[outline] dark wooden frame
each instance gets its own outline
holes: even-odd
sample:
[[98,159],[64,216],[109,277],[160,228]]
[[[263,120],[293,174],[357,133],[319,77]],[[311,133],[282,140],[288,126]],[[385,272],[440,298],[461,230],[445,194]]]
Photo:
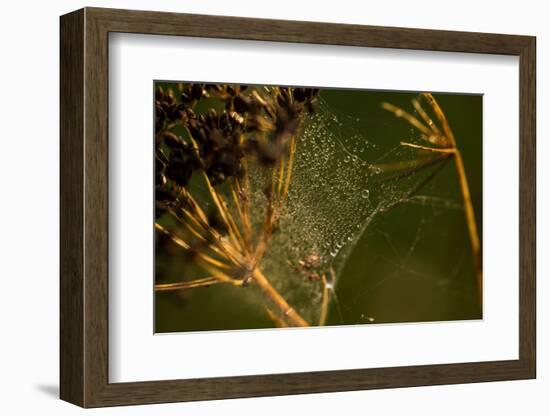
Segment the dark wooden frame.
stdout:
[[[534,37],[524,36],[319,23],[90,8],[84,8],[61,17],[61,97],[61,212],[60,361],[60,395],[62,399],[84,407],[137,404],[369,389],[536,378],[535,288],[535,201],[535,171],[536,41]],[[291,42],[510,55],[519,56],[520,74],[520,97],[518,110],[520,115],[520,184],[519,359],[515,360],[300,373],[127,383],[108,383],[108,36],[109,32],[119,32]]]

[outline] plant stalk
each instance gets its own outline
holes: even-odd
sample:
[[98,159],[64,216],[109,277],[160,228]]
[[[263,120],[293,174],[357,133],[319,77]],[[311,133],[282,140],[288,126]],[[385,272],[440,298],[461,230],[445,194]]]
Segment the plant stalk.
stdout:
[[482,305],[483,296],[482,275],[481,252],[481,247],[475,217],[472,201],[464,166],[460,152],[457,150],[455,154],[455,164],[464,204],[464,209],[470,240],[476,276],[476,281],[480,305]]
[[252,272],[253,280],[259,287],[264,295],[276,306],[284,320],[288,322],[290,326],[301,327],[307,327],[311,325],[293,308],[288,303],[270,283],[263,273],[257,268]]

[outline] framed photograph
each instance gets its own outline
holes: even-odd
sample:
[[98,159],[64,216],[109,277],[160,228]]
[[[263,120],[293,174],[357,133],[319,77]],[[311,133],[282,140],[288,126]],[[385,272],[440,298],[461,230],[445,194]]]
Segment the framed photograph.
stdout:
[[493,381],[536,378],[535,293],[535,37],[91,8],[84,8],[61,17],[61,399],[85,407],[92,407]]

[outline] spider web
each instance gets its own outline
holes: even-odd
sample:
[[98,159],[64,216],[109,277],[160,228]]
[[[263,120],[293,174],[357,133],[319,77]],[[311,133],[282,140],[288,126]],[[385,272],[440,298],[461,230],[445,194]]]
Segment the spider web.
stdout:
[[[327,296],[330,312],[328,324],[365,323],[417,319],[419,314],[404,315],[397,306],[395,313],[376,317],[377,302],[389,302],[386,294],[398,285],[420,291],[423,287],[441,292],[430,295],[472,300],[472,291],[455,282],[472,276],[471,260],[464,232],[463,209],[449,163],[400,145],[399,138],[389,144],[366,136],[354,127],[360,119],[336,112],[321,97],[317,111],[305,121],[303,130],[298,142],[292,182],[287,202],[281,214],[277,231],[273,236],[261,267],[283,297],[312,324],[319,322],[324,301]],[[442,265],[426,266],[438,252],[429,246],[448,240],[458,229],[464,242],[463,249],[449,260],[446,256]],[[452,186],[436,186],[439,172]],[[421,143],[419,139],[411,129],[407,141]],[[263,195],[257,192],[255,205],[261,207]],[[407,219],[408,224],[399,227],[399,215]],[[450,227],[441,224],[450,218],[457,224]],[[434,320],[427,306],[425,313],[426,320]],[[403,297],[398,286],[396,302]]]

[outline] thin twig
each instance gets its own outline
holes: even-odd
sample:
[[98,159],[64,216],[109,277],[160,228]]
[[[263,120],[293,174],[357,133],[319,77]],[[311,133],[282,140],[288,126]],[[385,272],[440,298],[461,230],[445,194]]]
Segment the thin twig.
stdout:
[[289,326],[280,316],[273,312],[270,308],[266,307],[266,310],[271,320],[273,320],[275,324],[278,328],[285,328]]
[[454,148],[437,148],[419,145],[411,143],[405,142],[400,142],[401,146],[409,147],[421,150],[426,151],[437,153],[443,153],[452,154],[456,153],[456,149]]
[[207,243],[208,247],[227,260],[236,264],[243,264],[244,260],[241,254],[225,239],[210,226],[199,218],[195,217],[192,213],[181,207],[180,209],[192,223],[199,227],[206,235],[203,235],[192,227],[190,222],[182,219],[175,213],[171,210],[168,211],[173,214],[175,218],[183,224],[197,237],[202,241]]
[[330,301],[328,285],[325,272],[323,273],[321,277],[323,285],[323,290],[321,308],[320,316],[319,321],[319,326],[325,326],[328,315],[328,308]]
[[285,158],[281,157],[279,164],[279,177],[277,185],[277,193],[278,197],[280,197],[283,185],[284,178],[285,164]]
[[[155,291],[159,292],[166,291],[170,291],[185,290],[192,289],[200,287],[208,287],[218,283],[227,283],[229,282],[220,280],[216,277],[208,277],[206,278],[198,279],[190,281],[186,281],[174,283],[156,284],[155,287]],[[236,280],[234,284],[240,284]]]
[[[159,231],[167,236],[177,245],[188,251],[191,250],[191,246],[179,237],[167,230],[159,224],[155,222],[155,228]],[[231,267],[226,264],[218,260],[199,251],[195,254],[201,259],[205,262],[217,267],[222,268],[228,269]]]
[[290,142],[290,151],[287,170],[286,181],[284,186],[284,190],[283,197],[286,198],[288,194],[289,189],[291,182],[292,175],[293,169],[293,164],[295,156],[296,148],[296,142],[297,144],[296,136],[293,136]]
[[482,282],[481,248],[480,243],[470,192],[461,153],[457,152],[455,156],[455,164],[457,171],[465,209],[465,213],[469,234],[476,273],[476,281],[478,289],[478,295],[481,304],[482,301],[482,295],[483,291]]
[[286,301],[272,285],[259,269],[255,269],[252,274],[253,280],[259,287],[266,297],[272,301],[279,311],[283,319],[293,326],[305,327],[309,326],[308,322],[293,308],[289,305]]
[[409,113],[402,109],[392,104],[384,102],[382,104],[382,108],[393,113],[396,117],[405,119],[408,122],[414,127],[421,131],[421,132],[427,136],[431,136],[431,130],[423,124],[416,118]]
[[[464,205],[465,217],[471,246],[480,305],[482,305],[482,277],[481,246],[470,192],[463,160],[461,153],[457,147],[454,135],[446,117],[443,111],[431,93],[422,93],[421,95],[428,103],[432,109],[441,125],[444,134],[439,137],[444,140],[439,145],[443,147],[436,148],[401,142],[401,145],[432,152],[453,154],[462,197]],[[430,118],[415,100],[413,104],[426,123],[430,125],[429,129],[416,118],[402,109],[391,104],[385,103],[381,104],[383,108],[406,120],[423,134],[430,137],[430,130],[437,135],[440,131]]]
[[462,156],[456,145],[456,140],[444,113],[432,94],[428,93],[423,94],[431,106],[439,120],[442,124],[444,132],[456,152],[455,160],[455,164],[465,207],[465,214],[471,245],[476,276],[476,280],[480,304],[482,305],[483,296],[482,277],[481,247],[472,201],[465,169]]

